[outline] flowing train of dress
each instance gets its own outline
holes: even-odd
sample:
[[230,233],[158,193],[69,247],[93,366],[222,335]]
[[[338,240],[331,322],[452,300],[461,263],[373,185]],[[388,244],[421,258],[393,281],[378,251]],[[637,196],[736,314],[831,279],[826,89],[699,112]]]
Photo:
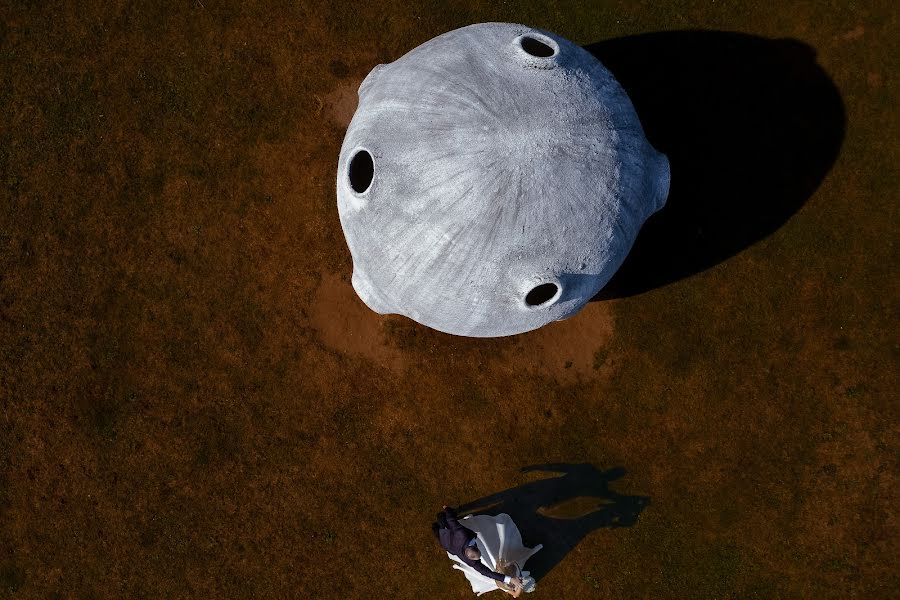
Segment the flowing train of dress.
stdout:
[[[543,546],[539,544],[533,548],[526,548],[522,541],[521,534],[509,515],[504,513],[496,516],[480,515],[469,515],[460,520],[461,524],[475,532],[477,536],[476,544],[482,555],[481,562],[494,571],[528,578],[529,572],[523,570],[525,562]],[[457,557],[449,553],[447,554],[454,562],[453,568],[461,570],[469,581],[475,594],[480,595],[500,588],[497,581],[482,575],[464,563]]]

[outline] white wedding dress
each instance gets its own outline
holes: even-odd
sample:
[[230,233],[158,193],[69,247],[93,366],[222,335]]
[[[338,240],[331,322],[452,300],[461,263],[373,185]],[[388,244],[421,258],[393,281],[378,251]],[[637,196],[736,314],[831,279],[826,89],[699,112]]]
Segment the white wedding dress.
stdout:
[[[481,554],[481,562],[490,569],[496,572],[522,577],[525,583],[525,591],[529,592],[534,590],[534,581],[523,568],[526,560],[543,547],[539,544],[533,548],[528,548],[523,545],[521,534],[509,515],[503,513],[495,517],[486,515],[469,515],[460,520],[460,524],[476,533],[477,537],[476,544]],[[452,567],[463,572],[471,585],[474,593],[478,595],[500,589],[496,580],[484,576],[467,565],[454,555],[448,553],[448,557],[455,563]]]

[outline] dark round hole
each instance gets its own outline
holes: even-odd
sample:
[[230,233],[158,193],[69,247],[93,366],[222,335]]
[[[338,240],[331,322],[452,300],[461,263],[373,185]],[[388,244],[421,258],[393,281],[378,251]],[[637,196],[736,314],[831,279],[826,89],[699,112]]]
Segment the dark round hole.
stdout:
[[373,159],[370,153],[364,150],[360,150],[354,155],[349,164],[348,175],[351,187],[356,193],[364,193],[369,187],[373,179],[374,171]]
[[557,294],[558,286],[553,283],[545,283],[537,286],[528,292],[525,299],[526,304],[530,306],[539,306],[549,301]]
[[531,37],[526,36],[521,39],[521,45],[524,51],[533,56],[544,58],[553,56],[555,52],[551,46]]

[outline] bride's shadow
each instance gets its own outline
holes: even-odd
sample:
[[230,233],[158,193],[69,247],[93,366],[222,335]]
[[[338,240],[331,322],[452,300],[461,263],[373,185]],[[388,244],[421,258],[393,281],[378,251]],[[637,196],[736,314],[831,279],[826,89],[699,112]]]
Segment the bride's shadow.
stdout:
[[[461,505],[458,509],[460,514],[475,513],[495,516],[502,513],[508,514],[520,530],[524,543],[530,547],[543,543],[543,548],[528,561],[526,568],[535,579],[539,580],[552,570],[583,538],[596,529],[607,527],[629,527],[635,524],[640,513],[651,502],[648,497],[622,495],[609,489],[609,483],[623,476],[626,470],[619,468],[602,471],[589,464],[543,464],[524,467],[521,472],[544,471],[562,473],[562,475],[534,481]],[[579,509],[582,514],[571,514],[572,509]]]

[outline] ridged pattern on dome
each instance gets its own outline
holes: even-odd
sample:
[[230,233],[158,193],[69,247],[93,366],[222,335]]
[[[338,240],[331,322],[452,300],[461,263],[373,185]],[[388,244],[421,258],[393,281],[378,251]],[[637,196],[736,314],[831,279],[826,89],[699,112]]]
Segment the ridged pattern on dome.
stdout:
[[[574,314],[603,286],[622,263],[645,219],[664,204],[668,188],[668,161],[648,144],[629,98],[606,68],[582,48],[550,33],[515,24],[490,23],[470,26],[435,37],[392,63],[376,67],[359,88],[360,103],[347,132],[339,158],[337,188],[339,213],[354,263],[353,284],[362,299],[376,312],[403,314],[423,324],[453,334],[484,337],[517,334]],[[537,307],[526,302],[529,291],[541,284],[557,285],[558,294]],[[533,56],[531,43],[524,37],[552,57]]]

